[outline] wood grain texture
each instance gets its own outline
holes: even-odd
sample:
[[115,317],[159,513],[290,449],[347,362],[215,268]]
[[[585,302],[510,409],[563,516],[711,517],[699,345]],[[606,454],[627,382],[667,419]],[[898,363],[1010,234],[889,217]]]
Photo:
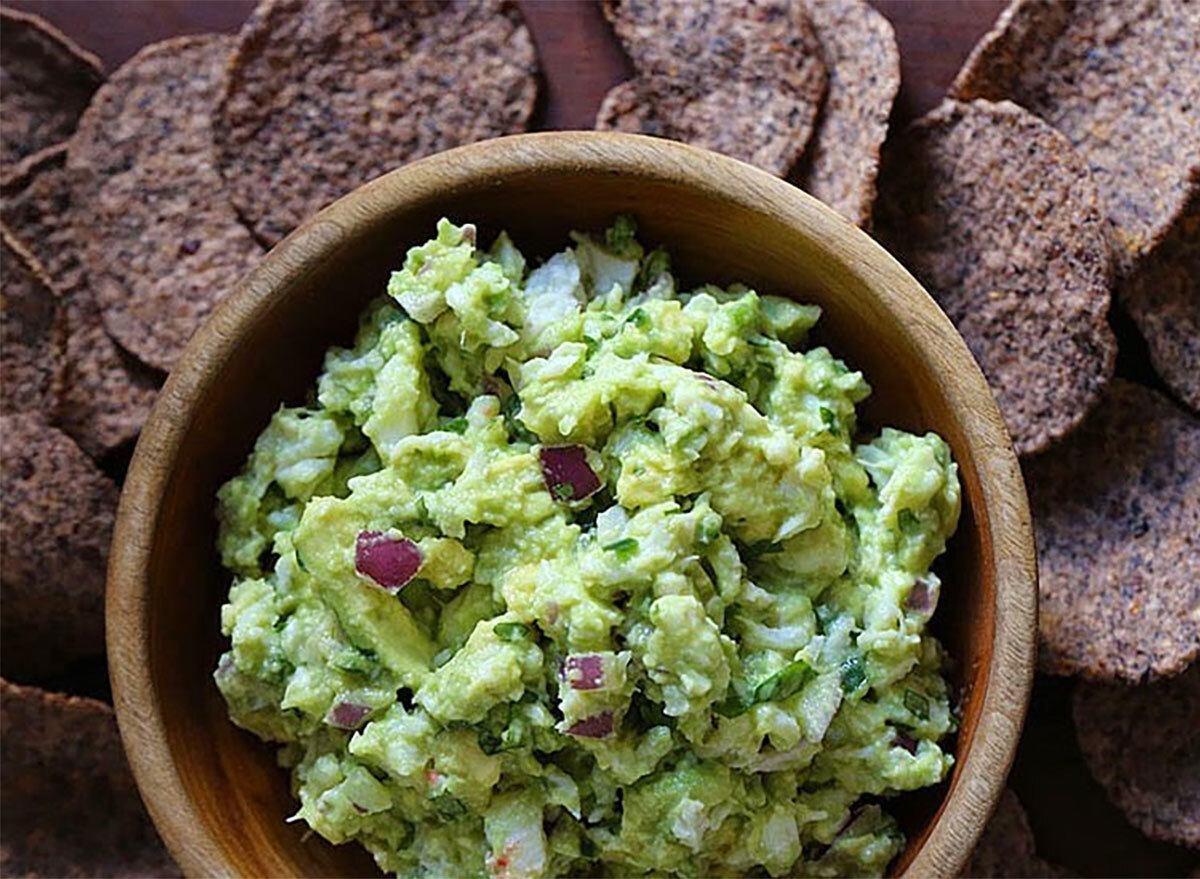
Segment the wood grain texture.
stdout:
[[1020,471],[989,390],[962,340],[918,283],[866,235],[783,181],[727,158],[677,144],[634,136],[584,133],[529,135],[477,144],[419,161],[368,184],[322,212],[282,243],[240,284],[196,337],[161,393],[133,460],[121,505],[109,573],[108,639],[114,698],[126,746],[146,803],[171,851],[189,875],[325,876],[373,872],[365,854],[353,846],[332,847],[283,820],[294,811],[285,773],[275,765],[271,749],[232,725],[210,676],[220,649],[217,612],[228,584],[215,556],[213,500],[218,485],[236,470],[279,401],[298,401],[315,378],[326,346],[349,339],[361,307],[376,294],[406,246],[424,241],[438,215],[476,221],[484,238],[506,226],[518,242],[543,255],[562,245],[568,227],[602,227],[618,212],[634,213],[645,240],[669,248],[685,280],[746,281],[764,292],[790,294],[824,306],[818,341],[863,370],[876,390],[864,410],[864,422],[940,431],[961,467],[965,511],[940,571],[947,585],[934,629],[958,659],[965,707],[954,773],[947,784],[895,802],[911,843],[894,870],[903,876],[954,875],[965,860],[1002,788],[1017,745],[1033,674],[1036,591],[1033,539]]

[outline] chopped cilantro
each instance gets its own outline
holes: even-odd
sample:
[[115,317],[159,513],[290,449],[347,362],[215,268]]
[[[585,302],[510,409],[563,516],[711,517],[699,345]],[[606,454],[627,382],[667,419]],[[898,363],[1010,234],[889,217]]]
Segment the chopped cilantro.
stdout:
[[532,640],[532,631],[528,625],[515,622],[503,622],[495,625],[494,631],[498,638],[504,641],[514,643]]
[[629,561],[638,550],[639,546],[638,542],[635,538],[625,537],[602,547],[606,551],[612,551],[620,562]]
[[340,670],[356,674],[365,674],[371,671],[373,666],[373,654],[369,655],[353,647],[349,646],[330,657],[329,665]]
[[746,698],[740,697],[731,685],[727,698],[715,706],[716,712],[725,717],[735,717],[744,713],[752,706],[759,703],[784,700],[801,691],[808,682],[816,677],[816,673],[808,663],[802,660],[797,660],[757,684]]
[[740,697],[731,685],[727,697],[720,703],[715,706],[716,712],[722,716],[727,717],[736,717],[746,712],[753,703]]
[[802,660],[797,660],[758,684],[754,692],[754,702],[780,701],[786,699],[800,691],[816,674],[809,664]]
[[903,699],[905,707],[914,715],[921,720],[928,720],[929,714],[929,701],[925,696],[911,689],[905,689]]
[[721,521],[718,515],[711,515],[703,518],[698,525],[696,533],[696,539],[700,546],[705,547],[709,546],[718,539],[721,533]]
[[513,393],[505,401],[502,407],[502,412],[508,434],[514,442],[522,442],[530,444],[534,444],[539,441],[537,436],[527,429],[518,418],[522,405],[517,393]]
[[841,686],[843,691],[848,694],[856,692],[866,680],[867,675],[861,657],[856,654],[846,659],[841,665]]
[[639,307],[632,311],[627,319],[627,323],[632,323],[637,329],[643,332],[647,332],[651,329],[652,323],[650,317],[643,308]]
[[816,617],[818,632],[821,634],[827,634],[830,625],[839,617],[838,612],[832,608],[826,605],[818,605],[814,608]]

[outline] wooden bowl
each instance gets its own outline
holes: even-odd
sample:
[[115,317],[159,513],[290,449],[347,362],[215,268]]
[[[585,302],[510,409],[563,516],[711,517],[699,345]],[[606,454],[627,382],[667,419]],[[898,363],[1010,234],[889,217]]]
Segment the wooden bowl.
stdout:
[[903,876],[952,876],[961,868],[1002,789],[1019,737],[1032,680],[1036,607],[1034,544],[1021,473],[990,391],[966,346],[942,312],[909,274],[865,234],[789,184],[737,161],[668,141],[621,134],[551,133],[506,138],[460,148],[411,164],[362,187],[313,218],[272,251],[201,329],[166,384],[140,438],[121,500],[110,567],[107,602],[108,649],[115,704],[129,758],[148,809],[173,855],[188,875],[335,876],[377,873],[358,845],[334,847],[284,819],[297,809],[271,747],[233,726],[210,676],[222,647],[217,615],[230,583],[215,553],[215,490],[238,469],[280,401],[300,402],[315,380],[326,347],[351,340],[359,312],[401,262],[406,248],[427,239],[440,215],[478,224],[482,240],[506,227],[520,246],[546,255],[564,246],[569,228],[601,228],[620,212],[634,214],[643,240],[667,246],[684,278],[747,283],[762,291],[793,295],[824,307],[819,340],[864,373],[875,390],[863,414],[867,424],[937,430],[949,443],[960,467],[964,500],[961,526],[939,568],[945,583],[934,627],[955,657],[965,704],[952,777],[936,788],[899,798],[893,807],[911,841],[892,871]]

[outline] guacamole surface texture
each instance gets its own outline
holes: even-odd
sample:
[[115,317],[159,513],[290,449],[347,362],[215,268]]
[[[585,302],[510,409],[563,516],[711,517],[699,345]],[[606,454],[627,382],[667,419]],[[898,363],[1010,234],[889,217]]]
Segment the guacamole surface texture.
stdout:
[[881,874],[904,845],[886,798],[943,780],[953,759],[939,743],[954,729],[942,647],[925,631],[940,590],[931,566],[956,526],[961,503],[957,469],[942,438],[893,430],[860,437],[855,408],[870,392],[863,376],[805,338],[820,309],[740,287],[678,289],[666,252],[643,250],[631,221],[620,217],[604,235],[571,234],[572,245],[535,267],[503,233],[484,250],[472,226],[440,221],[435,239],[411,249],[382,297],[368,306],[351,347],[330,349],[308,405],[277,410],[240,473],[219,490],[220,554],[235,578],[221,620],[231,644],[214,674],[235,723],[281,747],[300,806],[295,816],[332,843],[361,842],[385,871],[411,877],[664,876],[821,876]]

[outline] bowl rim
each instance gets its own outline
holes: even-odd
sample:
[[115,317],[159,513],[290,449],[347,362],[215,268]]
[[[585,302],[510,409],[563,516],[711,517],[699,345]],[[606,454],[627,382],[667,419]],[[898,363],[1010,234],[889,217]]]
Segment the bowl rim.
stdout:
[[[895,296],[904,303],[907,328],[937,339],[940,360],[954,362],[956,379],[944,389],[975,458],[983,504],[977,528],[991,532],[995,569],[996,602],[991,656],[971,750],[942,803],[941,812],[901,876],[958,875],[1002,793],[1017,747],[1033,683],[1037,604],[1035,545],[1023,477],[1006,429],[983,375],[951,322],[912,275],[882,247],[827,206],[787,182],[740,161],[677,142],[631,134],[580,131],[521,134],[474,143],[417,160],[361,186],[312,217],[275,247],[234,287],[193,338],[162,389],[137,443],[120,500],[109,561],[106,600],[106,639],[113,699],[123,743],[143,800],[168,849],[188,876],[236,873],[187,794],[172,756],[155,688],[149,641],[148,561],[165,488],[195,404],[228,354],[240,343],[237,327],[267,310],[272,292],[305,270],[315,254],[329,251],[370,227],[381,206],[398,213],[438,192],[481,180],[547,170],[626,175],[708,191],[761,212],[767,210],[789,226],[803,229],[829,253],[859,261],[876,295]],[[917,338],[914,344],[927,351],[931,342]]]

